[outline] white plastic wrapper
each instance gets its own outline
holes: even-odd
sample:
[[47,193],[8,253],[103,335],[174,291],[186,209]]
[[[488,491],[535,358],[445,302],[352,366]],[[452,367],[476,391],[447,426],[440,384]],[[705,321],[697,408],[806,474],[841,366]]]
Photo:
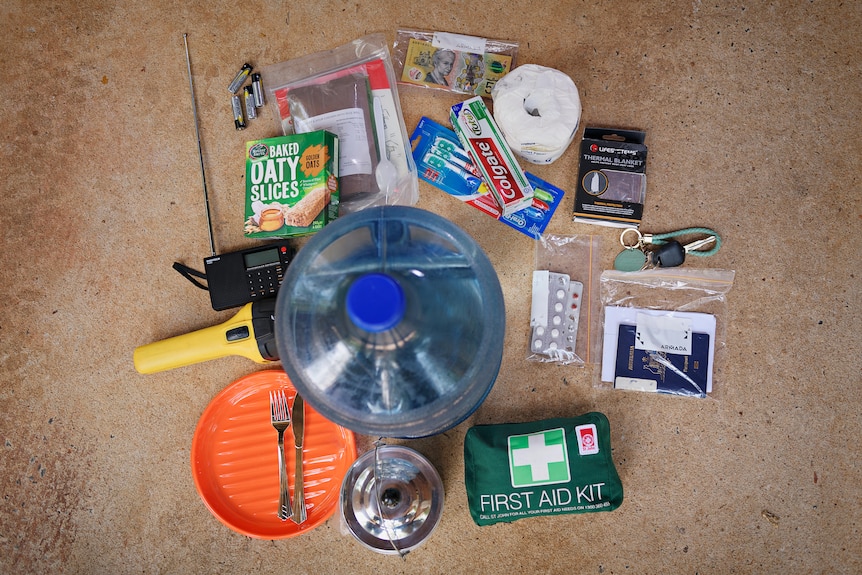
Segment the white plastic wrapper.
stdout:
[[561,71],[533,64],[527,64],[518,67],[496,83],[492,90],[494,106],[493,116],[513,151],[527,161],[538,164],[549,164],[561,157],[573,140],[581,118],[581,104],[578,90],[572,79]]

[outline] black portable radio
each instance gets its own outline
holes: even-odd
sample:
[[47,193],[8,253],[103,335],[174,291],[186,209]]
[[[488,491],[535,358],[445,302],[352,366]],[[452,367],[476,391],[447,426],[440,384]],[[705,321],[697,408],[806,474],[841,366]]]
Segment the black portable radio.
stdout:
[[[178,262],[173,264],[174,268],[198,287],[209,291],[212,306],[214,310],[219,311],[239,306],[268,297],[275,297],[282,282],[288,266],[295,254],[295,250],[285,239],[262,246],[208,257],[204,259],[205,272],[201,273]],[[193,278],[206,279],[207,285],[202,284]]]

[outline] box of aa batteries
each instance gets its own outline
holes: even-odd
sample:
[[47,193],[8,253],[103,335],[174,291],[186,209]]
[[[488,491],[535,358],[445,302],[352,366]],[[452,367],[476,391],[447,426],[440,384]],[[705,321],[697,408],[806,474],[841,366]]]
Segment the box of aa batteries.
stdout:
[[645,133],[641,131],[586,127],[584,133],[580,153],[578,181],[575,194],[574,221],[621,227],[638,227],[641,221],[646,193],[646,170],[647,148],[645,144]]
[[339,139],[334,133],[321,131],[270,138],[246,142],[246,198],[244,232],[246,237],[259,239],[295,237],[314,233],[338,217],[339,197],[338,177]]

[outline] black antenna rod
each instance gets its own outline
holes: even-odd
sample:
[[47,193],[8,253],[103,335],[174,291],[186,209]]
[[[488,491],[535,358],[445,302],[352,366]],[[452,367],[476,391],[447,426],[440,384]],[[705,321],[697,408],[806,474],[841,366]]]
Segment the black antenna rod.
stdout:
[[210,245],[212,256],[216,255],[212,222],[211,217],[210,206],[206,181],[199,126],[191,68],[189,52],[187,40],[187,33],[183,33],[185,48],[189,81],[192,107],[198,148],[203,189]]

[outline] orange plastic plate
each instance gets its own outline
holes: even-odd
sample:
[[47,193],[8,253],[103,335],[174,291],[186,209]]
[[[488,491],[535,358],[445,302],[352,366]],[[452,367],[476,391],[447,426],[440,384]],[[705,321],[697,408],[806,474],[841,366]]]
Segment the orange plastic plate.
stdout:
[[[356,445],[353,433],[326,419],[306,403],[306,417],[303,465],[308,520],[298,526],[292,520],[282,521],[276,515],[279,495],[277,431],[271,426],[269,392],[284,389],[291,407],[296,392],[286,374],[280,370],[266,370],[243,377],[227,387],[212,400],[200,418],[193,438],[191,460],[195,486],[208,509],[226,526],[247,536],[263,539],[283,539],[311,530],[326,521],[337,509],[343,478],[356,458]],[[294,491],[294,469],[295,453],[291,426],[285,433],[285,456],[292,499]]]

